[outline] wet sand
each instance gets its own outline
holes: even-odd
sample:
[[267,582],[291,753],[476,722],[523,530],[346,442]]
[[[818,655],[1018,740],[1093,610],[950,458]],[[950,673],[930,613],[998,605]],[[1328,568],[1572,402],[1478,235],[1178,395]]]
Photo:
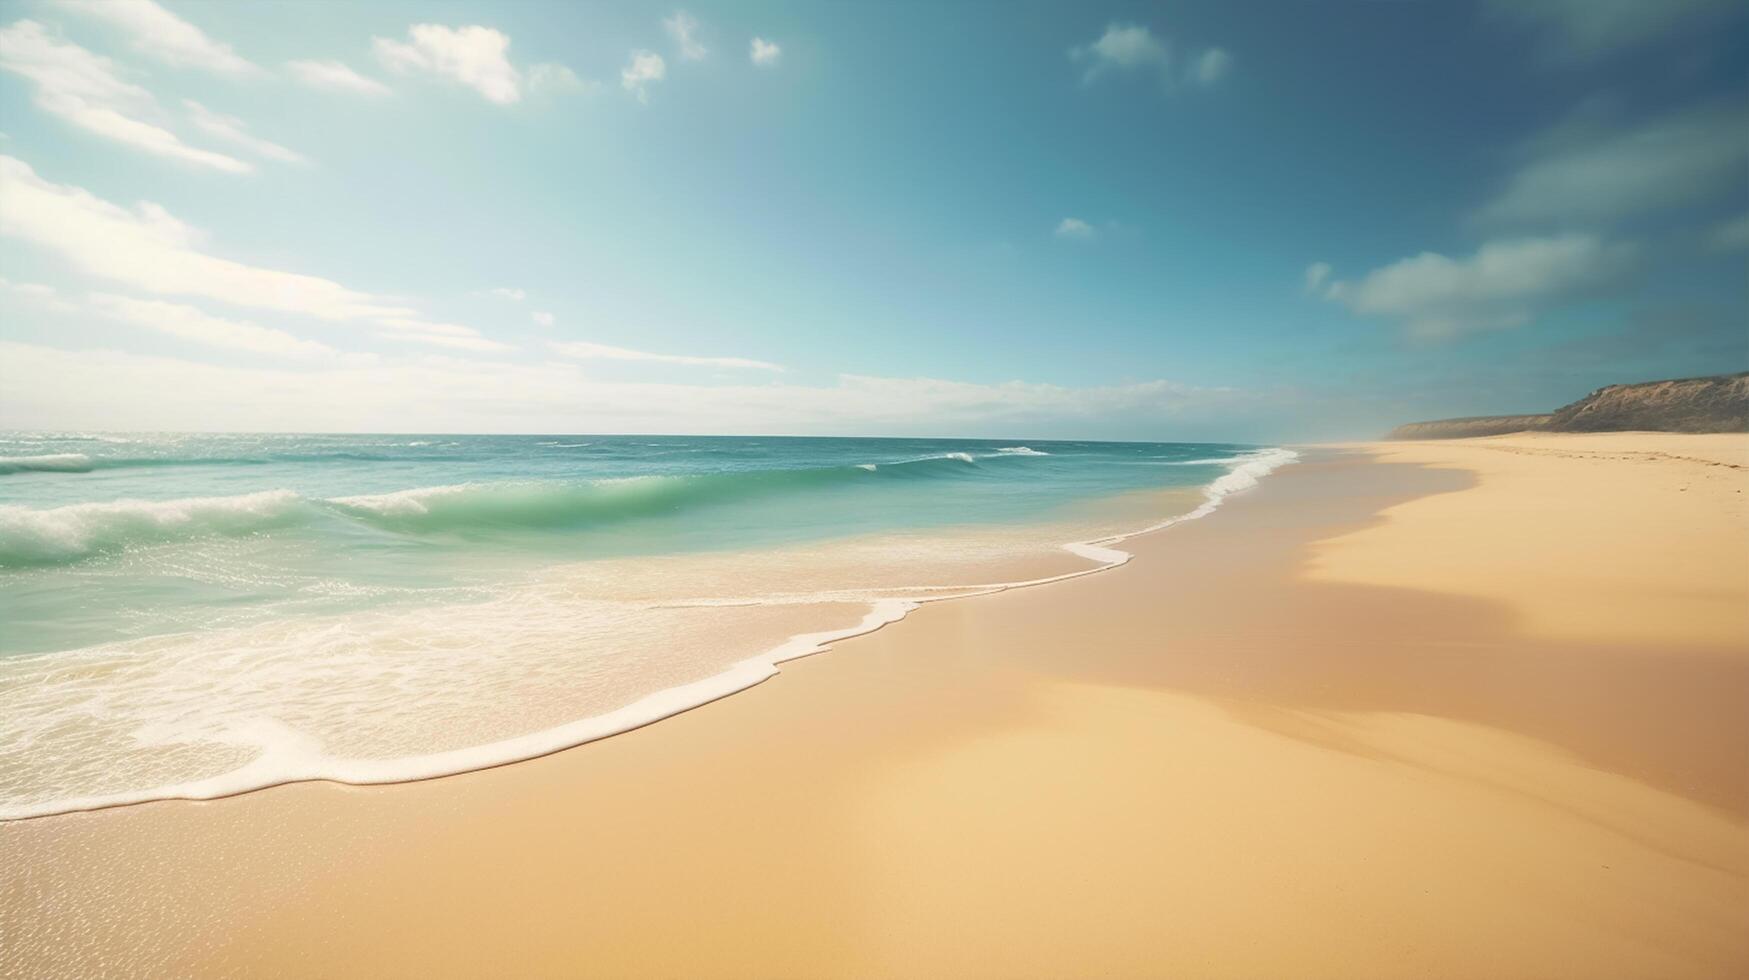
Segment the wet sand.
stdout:
[[1122,568],[1049,586],[927,606],[896,625],[787,666],[769,683],[641,730],[534,761],[424,783],[366,788],[303,783],[208,803],[162,803],[0,825],[0,975],[445,975],[736,976],[1729,977],[1749,968],[1749,640],[1731,616],[1749,605],[1742,437],[1507,437],[1503,439],[1317,450],[1204,519],[1126,543],[1137,557]]

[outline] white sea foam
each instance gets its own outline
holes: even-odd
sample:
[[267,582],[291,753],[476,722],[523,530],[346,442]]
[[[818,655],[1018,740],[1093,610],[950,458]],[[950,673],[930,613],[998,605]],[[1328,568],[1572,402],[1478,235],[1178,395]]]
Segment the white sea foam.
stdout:
[[1204,488],[1205,500],[1199,507],[1189,513],[1173,517],[1133,532],[1095,542],[1101,544],[1120,542],[1129,538],[1200,518],[1214,512],[1227,496],[1256,486],[1263,477],[1284,465],[1290,464],[1299,458],[1299,453],[1284,448],[1275,447],[1254,451],[1221,461],[1229,467],[1227,472]]
[[260,529],[292,518],[304,500],[291,490],[273,490],[234,496],[186,498],[166,501],[124,499],[109,502],[76,504],[44,509],[0,504],[0,567],[41,562],[57,562],[89,555],[108,548],[173,539],[201,533],[239,533]]
[[[114,646],[59,653],[32,666],[48,680],[85,685],[92,699],[71,705],[32,702],[29,691],[11,691],[6,703],[24,729],[12,753],[28,752],[28,742],[57,732],[97,705],[120,721],[144,711],[164,720],[137,725],[131,732],[100,730],[107,744],[88,744],[93,770],[64,773],[66,782],[114,775],[119,740],[122,764],[154,765],[158,756],[177,754],[239,762],[219,773],[163,785],[0,804],[0,821],[169,799],[207,800],[288,782],[320,779],[362,785],[402,782],[452,774],[529,759],[636,728],[737,692],[772,677],[783,662],[823,651],[833,642],[872,631],[903,617],[915,605],[898,600],[877,600],[853,626],[799,634],[709,676],[640,696],[624,705],[531,732],[433,751],[427,747],[467,723],[478,689],[456,692],[418,678],[464,658],[473,668],[481,656],[491,657],[501,669],[487,679],[528,689],[573,689],[579,681],[570,661],[528,661],[489,641],[497,615],[532,612],[527,599],[483,608],[464,623],[420,630],[414,615],[392,623],[415,656],[383,656],[395,647],[363,647],[344,623],[333,623],[269,652],[227,649],[244,634],[222,633],[173,645],[161,641],[120,657]],[[352,715],[365,722],[378,712],[396,710],[401,690],[419,690],[428,725],[408,733],[404,753],[388,758],[355,756],[262,709],[258,694],[285,683],[320,689],[320,704],[332,722]],[[553,642],[580,623],[574,610],[543,609],[559,616],[546,630]],[[331,655],[319,662],[330,676],[310,675],[307,661],[319,647]],[[153,671],[150,685],[128,685],[142,669]],[[361,659],[337,672],[333,654]],[[246,700],[214,709],[215,695]],[[251,679],[248,685],[221,688],[226,677]],[[0,777],[2,787],[20,770],[11,766]],[[100,667],[102,675],[87,680],[77,675]],[[167,667],[161,661],[167,652],[178,659]]]
[[949,453],[932,454],[895,461],[892,465],[897,465],[927,462],[941,460],[952,460],[975,465],[975,458],[970,452],[947,452]]
[[[1117,567],[1132,557],[1117,545],[1135,536],[1207,515],[1298,454],[1269,448],[1226,460],[1228,471],[1207,486],[1198,508],[1137,530],[1060,546],[1091,566],[1041,578],[980,584],[843,590],[799,595],[718,596],[692,606],[589,598],[555,587],[513,589],[481,603],[310,620],[304,619],[14,658],[8,671],[30,682],[0,685],[0,714],[10,719],[0,754],[0,821],[164,799],[210,799],[292,781],[323,779],[356,784],[390,783],[445,775],[527,759],[642,726],[760,683],[778,672],[779,665],[897,621],[922,604],[1052,583]],[[60,513],[65,547],[77,547],[86,516],[122,508],[145,527],[169,526],[221,513],[285,511],[305,502],[288,490],[243,497],[80,505],[31,514]],[[729,635],[754,644],[796,606],[818,606],[817,617],[842,616],[848,602],[863,610],[853,625],[795,633],[774,646],[737,655]],[[681,676],[663,690],[647,691],[651,665],[638,650],[683,645],[704,676]],[[394,513],[468,490],[462,485],[344,500],[351,506]],[[36,744],[74,742],[63,771],[41,775]],[[482,723],[481,697],[517,710]],[[616,703],[576,702],[577,691],[609,699],[625,692]],[[658,585],[671,576],[659,568],[649,573]]]
[[995,451],[997,455],[1030,456],[1051,456],[1050,452],[1038,451],[1026,446],[1016,446],[1012,447],[1005,447],[999,448]]
[[431,503],[437,499],[466,493],[479,489],[479,484],[454,484],[413,488],[381,494],[345,496],[332,498],[328,501],[343,508],[367,512],[380,515],[405,515],[429,513]]

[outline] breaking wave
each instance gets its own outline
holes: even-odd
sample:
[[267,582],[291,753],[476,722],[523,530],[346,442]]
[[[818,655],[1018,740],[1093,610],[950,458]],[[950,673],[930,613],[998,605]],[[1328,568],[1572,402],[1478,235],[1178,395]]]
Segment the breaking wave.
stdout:
[[63,453],[57,454],[26,456],[0,456],[0,474],[7,474],[29,472],[89,472],[93,466],[92,458],[80,453]]
[[62,564],[134,547],[201,538],[259,533],[327,518],[347,520],[386,532],[482,534],[504,529],[580,528],[782,495],[807,493],[878,481],[950,478],[977,462],[964,452],[889,463],[797,469],[750,470],[689,475],[656,475],[588,481],[515,481],[422,487],[381,494],[311,499],[285,488],[233,496],[188,498],[157,501],[127,499],[40,509],[0,504],[0,568]]

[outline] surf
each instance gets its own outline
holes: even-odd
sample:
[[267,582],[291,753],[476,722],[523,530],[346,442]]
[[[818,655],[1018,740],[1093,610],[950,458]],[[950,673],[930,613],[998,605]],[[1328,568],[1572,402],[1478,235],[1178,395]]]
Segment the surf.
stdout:
[[397,534],[487,534],[495,530],[587,528],[744,502],[859,485],[950,478],[977,464],[969,453],[950,453],[888,463],[671,475],[658,474],[590,480],[517,480],[428,486],[378,493],[310,499],[284,487],[225,497],[199,497],[156,500],[127,499],[38,509],[0,504],[0,568],[69,563],[135,547],[255,534],[311,525],[326,516]]
[[[0,736],[0,819],[17,819],[164,799],[209,799],[312,778],[368,785],[442,776],[531,758],[648,724],[770,679],[784,662],[897,622],[920,605],[1054,583],[1115,568],[1131,559],[1125,540],[1207,514],[1297,456],[1289,450],[1261,450],[1228,456],[1223,474],[1201,487],[1201,503],[1176,508],[1151,525],[1088,539],[1036,543],[1079,560],[1077,568],[1037,577],[985,578],[972,569],[928,578],[923,571],[982,539],[974,528],[890,545],[889,557],[912,584],[872,582],[861,551],[832,558],[843,546],[816,549],[848,584],[823,592],[789,592],[756,575],[730,573],[729,559],[678,555],[564,569],[491,587],[478,600],[361,611],[339,616],[278,618],[236,628],[195,630],[0,660],[0,712],[12,719]],[[128,526],[150,535],[205,521],[246,529],[255,521],[313,520],[341,508],[366,520],[410,521],[427,531],[494,524],[506,518],[569,521],[632,498],[645,508],[688,483],[642,479],[584,485],[458,484],[347,498],[305,498],[286,489],[230,498],[128,503]],[[692,491],[711,494],[820,480],[879,482],[876,473],[850,465],[691,482]],[[751,552],[735,560],[803,588],[817,588],[819,571],[787,554]],[[892,464],[963,473],[977,465],[943,455]],[[107,505],[70,512],[88,522]],[[627,574],[645,576],[645,584],[621,584]]]
[[59,453],[30,456],[0,456],[0,474],[43,472],[58,473],[76,473],[89,472],[93,467],[93,461],[89,456],[79,453]]

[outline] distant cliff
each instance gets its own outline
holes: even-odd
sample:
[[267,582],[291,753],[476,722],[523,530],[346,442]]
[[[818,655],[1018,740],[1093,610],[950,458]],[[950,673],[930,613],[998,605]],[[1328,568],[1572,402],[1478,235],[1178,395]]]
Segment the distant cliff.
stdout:
[[1749,372],[1737,374],[1606,386],[1548,415],[1522,415],[1463,418],[1405,424],[1393,430],[1387,439],[1434,439],[1492,435],[1532,430],[1576,432],[1633,430],[1687,432],[1749,432]]
[[1749,432],[1749,372],[1730,375],[1607,386],[1553,413],[1548,428],[1560,431],[1597,431],[1650,430],[1684,432]]
[[1473,436],[1495,435],[1547,428],[1552,415],[1483,416],[1410,423],[1392,429],[1387,438],[1404,440],[1457,438]]

